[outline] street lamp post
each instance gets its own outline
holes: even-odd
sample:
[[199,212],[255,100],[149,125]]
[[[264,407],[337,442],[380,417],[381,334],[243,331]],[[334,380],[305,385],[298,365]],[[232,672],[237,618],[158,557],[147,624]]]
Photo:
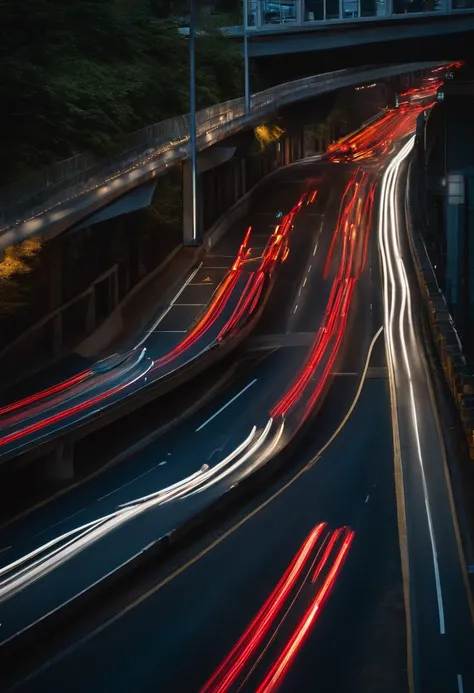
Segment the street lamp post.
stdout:
[[195,53],[196,23],[196,9],[195,0],[190,0],[189,50],[190,52],[190,136],[192,191],[192,232],[191,236],[193,245],[199,245],[198,202],[198,184],[196,137],[196,76]]
[[250,115],[250,83],[249,66],[248,43],[248,0],[243,0],[243,18],[244,40],[244,69],[245,91],[245,114]]

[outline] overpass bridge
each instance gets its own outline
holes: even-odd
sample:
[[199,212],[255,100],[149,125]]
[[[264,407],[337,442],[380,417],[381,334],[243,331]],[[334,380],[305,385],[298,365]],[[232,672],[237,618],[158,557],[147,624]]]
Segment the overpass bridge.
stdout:
[[[107,161],[97,161],[88,155],[81,155],[54,165],[0,191],[0,251],[15,245],[32,236],[41,236],[42,240],[47,241],[67,230],[92,224],[149,205],[157,178],[179,162],[183,163],[183,242],[190,242],[191,195],[189,157],[189,115],[184,115],[151,126],[130,136],[123,154]],[[432,61],[379,67],[351,68],[323,74],[282,84],[252,96],[250,113],[246,115],[244,99],[240,98],[201,110],[197,115],[197,144],[200,155],[198,165],[199,173],[232,158],[233,147],[214,147],[234,133],[262,122],[282,106],[347,87],[433,67]]]
[[[383,58],[378,53],[378,60],[385,63],[390,57],[390,52],[403,40],[403,58],[420,59],[420,46],[423,58],[435,59],[439,57],[455,59],[454,55],[433,56],[423,53],[426,44],[440,38],[451,42],[474,30],[474,4],[472,0],[248,0],[248,45],[250,58],[260,58],[343,49],[373,47],[375,43],[382,50]],[[225,28],[225,33],[237,40],[242,40],[245,31],[241,25]],[[441,47],[439,42],[434,46],[438,51]],[[363,62],[373,62],[364,56]]]

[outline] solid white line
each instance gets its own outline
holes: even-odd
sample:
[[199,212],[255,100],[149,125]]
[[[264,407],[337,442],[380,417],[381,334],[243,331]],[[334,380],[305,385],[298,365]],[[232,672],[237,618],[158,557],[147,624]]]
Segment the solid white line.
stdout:
[[195,432],[199,432],[201,430],[221,413],[237,399],[246,391],[257,382],[256,378],[248,384],[232,398],[216,412],[195,430]]
[[457,674],[457,681],[458,689],[458,693],[464,693],[463,678],[461,674]]
[[186,288],[192,281],[201,268],[203,263],[201,262],[199,266],[193,271],[187,280],[180,289],[175,296],[168,307],[160,316],[157,320],[148,331],[142,339],[134,348],[139,348],[148,338],[151,333],[155,331],[157,326],[159,325],[169,312],[172,308],[174,304],[179,298]]

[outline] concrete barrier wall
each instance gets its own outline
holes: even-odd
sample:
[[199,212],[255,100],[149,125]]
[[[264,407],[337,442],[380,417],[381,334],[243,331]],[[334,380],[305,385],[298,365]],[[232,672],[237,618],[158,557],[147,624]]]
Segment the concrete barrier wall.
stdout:
[[[469,450],[470,458],[474,461],[474,378],[469,371],[461,343],[448,307],[440,288],[421,233],[421,225],[408,223],[410,247],[430,333],[448,386],[459,413]],[[408,181],[407,205],[410,205],[410,197],[418,185],[418,162],[413,160],[409,167]]]

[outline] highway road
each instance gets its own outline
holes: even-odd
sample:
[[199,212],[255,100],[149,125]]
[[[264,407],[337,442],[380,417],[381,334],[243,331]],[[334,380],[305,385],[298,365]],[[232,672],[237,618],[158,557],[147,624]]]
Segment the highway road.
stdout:
[[472,601],[455,513],[443,440],[424,350],[419,296],[408,243],[407,226],[410,222],[406,209],[407,177],[406,161],[415,140],[410,139],[389,166],[382,181],[379,231],[384,289],[387,348],[392,385],[392,409],[396,471],[399,479],[399,493],[405,496],[405,510],[400,509],[402,523],[408,528],[407,539],[401,541],[401,549],[410,578],[408,585],[411,605],[409,620],[413,650],[413,676],[416,689],[425,691],[474,690],[474,672],[471,659],[474,643]]
[[[19,690],[60,690],[67,684],[70,691],[127,690],[199,691],[252,620],[311,531],[321,522],[329,523],[320,537],[321,544],[333,531],[348,525],[356,534],[332,596],[306,648],[299,652],[297,665],[287,677],[283,690],[313,690],[316,682],[322,690],[365,690],[402,691],[405,682],[403,593],[399,555],[393,471],[389,393],[383,343],[379,330],[383,319],[375,233],[370,241],[366,270],[358,284],[347,334],[349,343],[318,418],[311,424],[313,432],[298,452],[287,476],[280,480],[279,490],[310,461],[343,419],[356,395],[372,340],[378,332],[364,388],[351,417],[321,458],[279,495],[208,552],[112,624],[91,637],[94,623],[89,622],[87,639],[62,652]],[[300,282],[289,271],[287,283],[283,277],[269,303],[268,312],[251,344],[260,349],[265,336],[282,333],[292,316]],[[282,364],[301,358],[294,347],[281,345],[277,351],[256,352],[267,357],[255,366],[260,380],[266,370],[267,376],[261,387],[278,378]],[[321,278],[313,285],[291,336],[313,332],[315,310]],[[314,593],[311,583],[305,587],[279,632],[284,641],[303,615]],[[288,181],[312,179],[328,166],[317,165],[292,170],[286,174]],[[246,413],[242,404],[238,410],[229,408],[221,416],[220,431]],[[279,648],[276,639],[259,665],[265,670]],[[335,178],[346,176],[344,167],[331,167],[331,187],[335,190]],[[257,690],[259,669],[247,681],[247,690]],[[329,194],[324,222],[334,225]],[[242,396],[248,409],[254,385]],[[254,652],[244,672],[248,673],[257,656]],[[379,689],[370,683],[376,670]],[[237,521],[255,509],[248,506]],[[133,594],[146,588],[141,584],[132,590]],[[281,296],[288,295],[285,311]],[[326,264],[321,254],[320,267]]]
[[[121,465],[91,479],[2,528],[2,550],[0,554],[0,568],[14,567],[13,573],[22,569],[15,562],[59,537],[64,537],[60,544],[71,538],[64,535],[115,512],[118,507],[175,484],[198,472],[204,464],[213,469],[230,455],[249,436],[254,426],[263,431],[268,421],[269,412],[295,378],[306,355],[311,352],[319,328],[324,318],[338,264],[339,245],[334,252],[334,262],[323,279],[340,203],[339,189],[350,183],[352,172],[342,168],[334,171],[332,165],[315,164],[315,176],[302,178],[298,169],[273,178],[271,193],[262,197],[249,217],[257,239],[259,228],[264,242],[275,225],[275,195],[279,204],[298,201],[304,191],[309,193],[306,205],[296,219],[290,239],[290,252],[282,268],[276,290],[271,296],[264,319],[255,338],[255,350],[237,372],[234,382],[196,414],[170,433]],[[58,567],[49,577],[28,583],[28,589],[9,594],[9,599],[2,604],[2,640],[7,639],[20,629],[89,585],[161,535],[208,502],[210,494],[222,493],[222,483],[208,492],[170,506],[164,505],[153,509],[155,522],[150,524],[148,516],[137,518],[125,529],[126,537],[118,542],[114,534],[108,538],[107,550],[100,544],[89,548]],[[224,489],[239,479],[240,469],[224,478]],[[258,342],[260,338],[270,339],[271,344],[262,354]],[[288,340],[283,349],[278,346],[282,340]]]
[[[474,689],[472,617],[439,428],[425,365],[416,289],[406,240],[405,175],[410,142],[398,129],[396,145],[373,147],[367,163],[371,178],[376,177],[379,214],[372,222],[363,269],[348,300],[349,314],[327,397],[282,476],[234,516],[168,563],[145,571],[94,613],[87,613],[56,641],[31,653],[13,690],[124,691],[290,691],[301,690],[387,692],[463,693]],[[133,477],[127,462],[6,528],[11,548],[0,555],[6,563],[23,553],[36,530],[43,531],[43,541],[52,536],[54,521],[63,521],[66,507],[89,519],[99,501],[101,513],[160,486],[196,469],[195,449],[208,464],[231,449],[252,425],[263,427],[276,397],[293,390],[298,367],[306,365],[332,293],[326,272],[335,231],[339,228],[338,204],[348,182],[355,190],[362,180],[351,180],[357,168],[346,153],[336,158],[347,163],[310,163],[288,169],[275,178],[274,199],[279,199],[281,188],[292,189],[297,200],[301,192],[318,190],[318,196],[297,216],[290,253],[256,334],[249,342],[251,358],[242,364],[233,384],[193,418],[133,459]],[[56,589],[76,579],[74,560],[65,563],[56,575]],[[139,529],[144,539],[151,515],[114,540],[130,542]],[[17,597],[2,605],[2,622],[17,617]],[[348,238],[362,217],[356,203],[354,216],[342,216]],[[166,509],[167,522],[176,521],[176,503]],[[306,405],[295,404],[288,411],[304,416]],[[36,602],[33,591],[25,603],[30,610]],[[91,557],[98,561],[100,542]],[[316,368],[310,381],[317,388]],[[75,517],[64,520],[65,530]]]
[[[112,356],[91,366],[62,382],[54,383],[51,387],[0,408],[0,462],[85,423],[98,414],[102,417],[108,408],[123,404],[153,384],[172,379],[184,368],[213,348],[227,342],[256,313],[269,288],[270,283],[284,253],[293,216],[299,212],[299,207],[288,206],[284,211],[279,239],[274,236],[275,223],[271,224],[257,210],[250,234],[244,224],[236,224],[187,277],[168,306],[152,319],[143,334],[138,335],[133,350]],[[286,203],[284,193],[280,204]]]

